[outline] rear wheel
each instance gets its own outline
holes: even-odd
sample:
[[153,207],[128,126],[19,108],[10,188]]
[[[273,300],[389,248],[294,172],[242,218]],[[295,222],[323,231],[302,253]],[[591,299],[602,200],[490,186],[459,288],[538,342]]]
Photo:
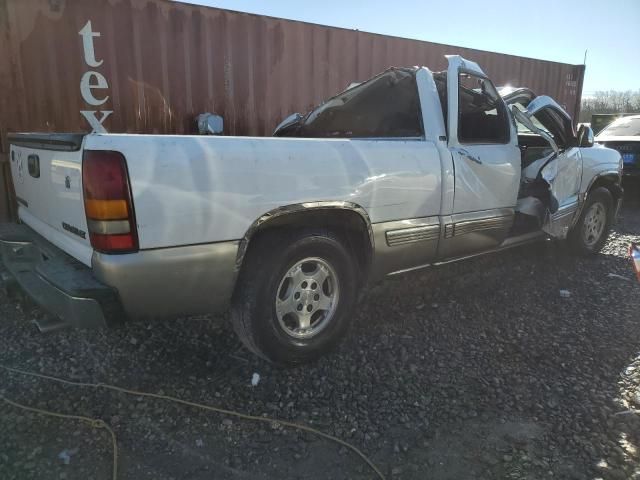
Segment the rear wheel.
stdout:
[[586,255],[598,253],[606,243],[613,219],[613,198],[609,190],[603,187],[599,187],[589,193],[580,217],[573,229],[569,232],[568,239],[569,243],[576,253]]
[[311,338],[321,332],[332,320],[339,302],[340,294],[340,285],[336,271],[325,259],[317,257],[305,257],[296,262],[283,276],[275,294],[275,312],[282,331],[294,338],[302,339]]
[[313,360],[333,348],[345,333],[351,319],[351,313],[357,297],[359,281],[357,264],[338,236],[331,231],[304,230],[296,232],[268,234],[251,247],[238,282],[232,305],[231,317],[234,329],[245,346],[258,355],[272,362],[283,364],[298,364]]

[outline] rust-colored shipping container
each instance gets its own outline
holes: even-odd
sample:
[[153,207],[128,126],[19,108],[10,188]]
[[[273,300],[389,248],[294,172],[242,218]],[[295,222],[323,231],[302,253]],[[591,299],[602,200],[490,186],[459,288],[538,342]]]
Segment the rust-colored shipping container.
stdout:
[[[551,95],[576,118],[580,104],[584,67],[451,46],[161,0],[0,0],[0,153],[6,159],[8,131],[53,131],[60,132],[104,130],[111,132],[162,133],[195,133],[195,115],[211,111],[224,116],[226,135],[269,135],[281,120],[292,112],[303,112],[353,82],[362,81],[390,66],[426,65],[433,70],[446,69],[445,54],[459,54],[480,64],[497,85],[528,86],[537,93]],[[0,218],[7,213],[6,196],[7,183],[0,172]]]

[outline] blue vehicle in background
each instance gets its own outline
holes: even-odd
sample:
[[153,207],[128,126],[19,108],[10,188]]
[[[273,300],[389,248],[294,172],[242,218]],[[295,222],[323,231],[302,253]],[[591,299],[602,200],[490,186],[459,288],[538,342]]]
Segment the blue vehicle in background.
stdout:
[[623,169],[623,175],[626,177],[633,177],[640,178],[640,114],[621,117],[614,121],[597,134],[595,141],[609,148],[619,151],[623,159],[624,164]]

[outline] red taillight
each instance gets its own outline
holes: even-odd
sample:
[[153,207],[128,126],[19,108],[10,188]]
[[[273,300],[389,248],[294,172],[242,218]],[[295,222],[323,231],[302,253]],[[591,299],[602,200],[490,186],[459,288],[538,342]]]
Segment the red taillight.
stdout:
[[85,209],[91,244],[95,250],[106,253],[121,253],[138,251],[138,243],[128,175],[125,158],[118,152],[111,151],[85,150],[83,157],[82,173]]
[[104,151],[85,151],[83,159],[83,185],[86,199],[101,200],[123,200],[129,197],[128,179],[124,157],[119,152]]
[[135,244],[135,240],[131,234],[114,235],[90,233],[91,243],[93,248],[99,251],[106,252],[114,252],[131,251],[137,249],[137,245]]

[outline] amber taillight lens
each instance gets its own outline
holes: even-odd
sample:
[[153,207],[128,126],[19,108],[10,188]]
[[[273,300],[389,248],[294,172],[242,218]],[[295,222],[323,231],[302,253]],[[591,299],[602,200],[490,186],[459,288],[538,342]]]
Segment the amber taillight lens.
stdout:
[[114,151],[86,150],[83,155],[82,174],[85,211],[91,244],[95,250],[105,253],[126,253],[138,251],[138,241],[128,174],[125,157],[120,153]]

